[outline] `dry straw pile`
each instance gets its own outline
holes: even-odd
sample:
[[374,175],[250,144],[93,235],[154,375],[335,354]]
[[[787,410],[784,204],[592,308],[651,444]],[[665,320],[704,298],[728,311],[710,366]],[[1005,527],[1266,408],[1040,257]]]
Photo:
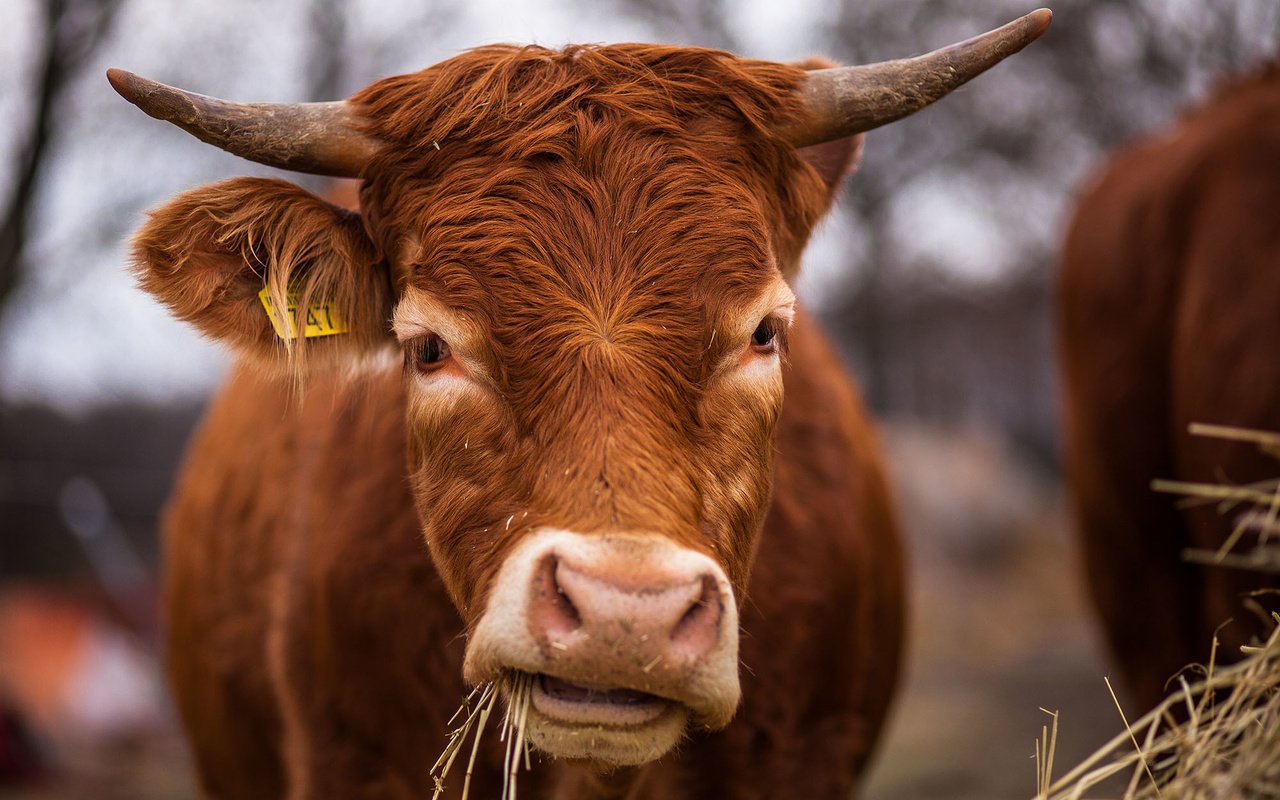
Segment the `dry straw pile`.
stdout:
[[[1176,679],[1178,688],[1159,707],[1131,724],[1120,709],[1125,731],[1058,780],[1052,778],[1058,715],[1046,711],[1052,718],[1036,744],[1037,800],[1081,798],[1115,775],[1129,775],[1124,800],[1159,797],[1168,800],[1223,800],[1239,798],[1280,798],[1280,615],[1271,614],[1275,626],[1267,643],[1245,649],[1245,658],[1228,668],[1216,665],[1217,641],[1207,666],[1186,670]],[[1199,562],[1280,574],[1280,479],[1259,484],[1236,486],[1156,481],[1153,488],[1185,495],[1188,503],[1218,502],[1223,513],[1239,513],[1233,533],[1218,552],[1187,552],[1187,559]],[[1280,460],[1280,434],[1216,426],[1192,425],[1191,433],[1251,443]],[[1246,542],[1246,533],[1257,534]]]

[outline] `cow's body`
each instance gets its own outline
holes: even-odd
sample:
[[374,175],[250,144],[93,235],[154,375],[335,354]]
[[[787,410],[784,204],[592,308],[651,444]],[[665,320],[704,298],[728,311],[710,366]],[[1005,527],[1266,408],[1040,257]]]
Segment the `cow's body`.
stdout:
[[1280,363],[1274,347],[1280,333],[1280,69],[1274,66],[1226,88],[1163,136],[1141,143],[1116,157],[1083,197],[1065,245],[1061,277],[1062,349],[1065,372],[1068,463],[1090,585],[1111,646],[1140,704],[1148,707],[1162,698],[1167,679],[1185,664],[1207,660],[1215,630],[1230,617],[1236,621],[1222,629],[1219,658],[1238,658],[1238,646],[1259,630],[1257,615],[1240,603],[1241,594],[1267,584],[1257,572],[1188,565],[1181,557],[1184,548],[1217,550],[1238,518],[1209,505],[1178,512],[1172,498],[1151,492],[1152,479],[1244,483],[1276,478],[1280,464],[1245,444],[1191,436],[1187,426],[1194,421],[1280,431]]
[[[919,59],[845,69],[754,61],[712,51],[651,45],[477,48],[415,74],[386,77],[341,103],[269,106],[226,104],[115,71],[108,75],[126,97],[210,142],[276,166],[361,179],[358,214],[280,180],[243,178],[190,190],[154,211],[133,242],[139,282],[176,314],[241,352],[244,363],[204,424],[167,521],[170,671],[207,794],[223,798],[422,798],[431,791],[450,716],[470,687],[516,721],[508,743],[528,743],[541,763],[522,779],[521,797],[847,797],[875,741],[896,683],[903,626],[901,549],[872,433],[853,387],[814,324],[797,313],[791,288],[805,242],[855,162],[862,132],[919,109],[1037,38],[1051,18],[1045,10]],[[495,797],[505,768],[493,724],[480,739],[472,796]],[[337,323],[282,346],[293,324],[286,308]],[[456,797],[464,782],[461,763],[445,778]]]
[[[462,698],[463,626],[427,555],[405,477],[404,396],[399,368],[390,368],[344,386],[319,378],[307,391],[301,408],[290,400],[290,385],[240,370],[215,402],[193,447],[167,521],[170,670],[182,714],[194,741],[201,778],[213,797],[280,797],[286,771],[296,796],[363,797],[421,798],[430,794],[429,768],[444,747],[447,722]],[[778,429],[775,492],[742,614],[744,705],[724,731],[697,735],[670,756],[627,777],[645,798],[846,797],[879,732],[897,678],[902,626],[902,557],[874,437],[855,391],[817,329],[806,319],[797,324],[786,379],[787,399]],[[584,797],[596,794],[566,785],[583,775],[541,760],[519,778],[521,797]],[[496,797],[502,756],[494,737],[476,773],[475,797]]]

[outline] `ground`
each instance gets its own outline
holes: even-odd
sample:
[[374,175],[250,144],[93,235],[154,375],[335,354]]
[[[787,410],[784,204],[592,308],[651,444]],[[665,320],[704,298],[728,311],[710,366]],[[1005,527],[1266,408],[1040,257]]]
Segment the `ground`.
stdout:
[[1050,719],[1041,708],[1060,713],[1055,775],[1087,756],[1121,729],[1121,721],[1103,680],[1110,670],[1087,608],[1060,484],[1020,461],[993,435],[936,431],[908,425],[889,425],[885,439],[912,555],[910,651],[905,685],[864,795],[881,800],[1026,798],[1035,794],[1034,742]]

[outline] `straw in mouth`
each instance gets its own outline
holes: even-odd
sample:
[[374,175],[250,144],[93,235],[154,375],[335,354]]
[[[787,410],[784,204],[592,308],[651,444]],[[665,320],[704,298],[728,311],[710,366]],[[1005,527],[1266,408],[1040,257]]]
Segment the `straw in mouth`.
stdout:
[[506,709],[500,728],[500,740],[506,743],[503,772],[504,778],[501,800],[517,800],[517,775],[522,759],[526,772],[531,766],[529,744],[526,734],[534,677],[528,673],[516,672],[507,674],[472,691],[448,723],[452,725],[461,717],[461,722],[450,733],[446,747],[431,769],[430,774],[435,784],[433,800],[438,800],[445,790],[445,780],[468,737],[474,731],[461,797],[467,800],[481,738],[499,695],[506,695]]

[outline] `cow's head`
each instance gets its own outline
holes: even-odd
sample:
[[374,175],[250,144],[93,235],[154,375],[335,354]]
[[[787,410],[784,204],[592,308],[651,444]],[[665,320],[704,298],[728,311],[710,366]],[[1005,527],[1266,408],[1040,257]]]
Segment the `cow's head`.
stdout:
[[[921,108],[1034,39],[1048,23],[1043,11],[984,36],[913,61],[812,71],[709,51],[638,45],[548,49],[496,47],[474,50],[419,73],[380,80],[344,103],[247,107],[190,94],[116,71],[111,81],[131,102],[225,149],[275,166],[362,178],[359,213],[344,211],[287,182],[242,178],[188,192],[154,212],[134,242],[140,282],[180,316],[269,368],[301,370],[303,362],[348,362],[395,350],[404,358],[411,488],[429,551],[469,630],[464,677],[475,684],[520,671],[534,675],[530,741],[549,754],[619,765],[650,761],[672,748],[688,725],[724,727],[739,703],[737,615],[771,491],[772,433],[782,399],[781,364],[795,299],[788,285],[804,243],[854,159],[858,134]],[[321,304],[345,319],[346,334],[282,343],[257,296],[265,285],[279,308],[295,290],[299,309]]]

